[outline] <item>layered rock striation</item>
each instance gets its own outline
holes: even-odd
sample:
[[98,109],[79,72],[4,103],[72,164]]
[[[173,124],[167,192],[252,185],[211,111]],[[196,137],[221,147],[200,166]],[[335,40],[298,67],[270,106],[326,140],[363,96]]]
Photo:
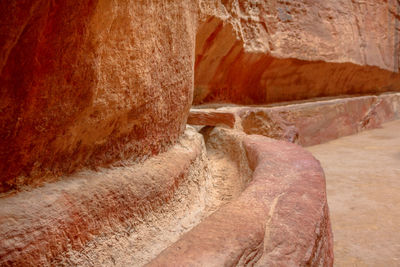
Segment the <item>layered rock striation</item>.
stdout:
[[210,127],[217,126],[229,127],[242,131],[250,135],[255,134],[299,144],[303,146],[309,146],[319,144],[345,136],[355,134],[365,130],[379,128],[383,123],[394,120],[400,119],[400,93],[387,93],[387,94],[353,97],[320,99],[312,101],[289,102],[284,105],[256,106],[242,106],[220,107],[200,109],[192,109],[188,118],[188,123],[195,125],[205,125]]
[[203,19],[199,26],[196,41],[195,90],[194,105],[212,102],[224,102],[242,104],[258,104],[343,94],[372,93],[399,90],[400,80],[398,73],[399,63],[399,16],[399,4],[395,0],[385,1],[368,0],[366,1],[336,0],[322,1],[307,0],[295,1],[287,0],[255,1],[206,1],[200,1],[200,7],[203,13]]
[[[336,100],[283,107],[237,107],[215,110],[195,110],[189,118],[189,123],[205,125],[197,134],[190,126],[184,134],[191,104],[222,102],[242,104],[260,104],[317,97],[399,91],[399,5],[397,1],[357,0],[217,0],[174,0],[110,1],[106,0],[60,1],[39,0],[27,1],[3,0],[0,6],[0,265],[95,265],[117,264],[113,256],[120,256],[119,265],[142,265],[154,259],[151,264],[164,266],[179,259],[179,264],[232,265],[261,265],[331,266],[333,262],[332,241],[323,170],[313,157],[296,145],[251,134],[259,134],[305,145],[318,143],[362,130],[379,126],[382,122],[399,117],[399,94],[366,96],[351,100]],[[235,130],[214,127],[227,125]]]
[[[77,261],[78,255],[91,240],[95,245],[96,238],[102,237],[101,243],[107,243],[104,238],[111,236],[116,239],[130,238],[134,245],[133,249],[127,240],[123,245],[124,249],[129,249],[129,255],[136,261],[127,263],[122,262],[127,258],[118,260],[120,266],[132,265],[139,266],[140,262],[157,255],[170,241],[178,238],[182,230],[193,226],[205,212],[206,200],[206,189],[210,183],[203,137],[192,129],[188,128],[176,144],[167,151],[151,158],[142,163],[125,162],[124,167],[81,172],[60,181],[50,183],[27,192],[21,192],[5,198],[0,198],[0,266],[85,266],[85,262],[91,266],[95,265],[108,266],[112,264],[109,259],[116,255],[111,253],[95,264],[85,255],[86,262]],[[148,251],[144,249],[143,238],[152,240],[154,247]],[[152,226],[158,229],[158,239],[151,235]],[[169,221],[174,222],[177,229],[170,229]],[[161,234],[159,228],[171,232]],[[110,252],[114,252],[107,246]]]
[[0,192],[29,185],[37,185],[83,168],[109,166],[127,158],[142,159],[165,150],[173,144],[182,133],[194,92],[194,104],[221,102],[255,104],[354,93],[360,94],[399,90],[400,80],[398,73],[398,4],[395,0],[385,1],[314,1],[310,0],[292,1],[240,1],[236,0],[220,1],[201,0],[195,1],[127,1],[114,3],[104,0],[88,0],[79,2],[38,0],[27,2],[6,0],[0,4],[2,19],[0,26],[0,81],[2,88],[0,95]]

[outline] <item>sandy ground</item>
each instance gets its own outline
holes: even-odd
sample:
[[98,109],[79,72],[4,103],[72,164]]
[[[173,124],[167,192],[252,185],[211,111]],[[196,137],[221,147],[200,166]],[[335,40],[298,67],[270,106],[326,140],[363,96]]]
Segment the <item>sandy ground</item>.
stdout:
[[400,266],[400,120],[384,124],[383,128],[368,131],[355,135],[342,138],[323,144],[307,148],[319,159],[325,171],[327,182],[328,202],[330,207],[335,249],[335,266]]

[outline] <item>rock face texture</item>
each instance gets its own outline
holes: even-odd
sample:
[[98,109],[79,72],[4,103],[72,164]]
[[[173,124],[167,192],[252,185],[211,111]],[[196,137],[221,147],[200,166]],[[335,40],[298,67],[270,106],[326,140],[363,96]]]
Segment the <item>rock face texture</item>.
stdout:
[[203,110],[199,110],[197,111],[193,109],[190,112],[187,122],[189,124],[197,125],[218,126],[227,126],[231,128],[235,127],[236,122],[236,118],[234,113],[230,112],[225,112],[211,109]]
[[[88,241],[101,234],[108,234],[114,231],[121,231],[125,237],[131,231],[139,231],[141,225],[157,221],[156,217],[178,215],[182,212],[188,216],[192,213],[201,213],[205,205],[205,190],[208,180],[204,143],[201,135],[189,128],[176,145],[165,152],[151,158],[142,163],[127,163],[124,167],[79,173],[61,181],[54,182],[27,192],[22,192],[6,198],[0,198],[0,266],[55,266],[70,265],[74,266],[82,264],[68,264],[68,258],[63,260],[62,253],[71,250],[80,251]],[[140,247],[139,241],[135,241],[137,251]],[[61,262],[55,262],[56,258]]]
[[0,3],[0,176],[0,192],[23,185],[47,181],[61,174],[69,173],[83,167],[105,166],[121,159],[143,157],[156,154],[175,142],[183,131],[192,98],[195,36],[194,2],[188,1],[128,1],[87,0],[76,2],[64,0],[60,1],[37,0],[31,1],[21,1],[5,0]]
[[[191,103],[227,102],[241,104],[258,104],[344,94],[377,93],[400,90],[399,59],[400,5],[397,0],[143,0],[23,1],[3,0],[0,4],[0,266],[75,265],[116,265],[115,256],[121,266],[143,265],[153,259],[152,266],[195,266],[254,265],[333,266],[332,238],[323,172],[318,161],[296,144],[311,145],[379,126],[383,122],[400,117],[400,93],[380,94],[274,107],[232,106],[222,109],[194,110],[188,118]],[[207,125],[196,133],[187,123]]]
[[319,1],[315,0],[305,0],[239,1],[235,0],[219,1],[200,1],[200,7],[204,15],[202,22],[199,26],[196,43],[195,88],[194,104],[213,102],[231,102],[243,104],[255,104],[289,100],[304,99],[312,97],[354,93],[367,93],[399,90],[400,81],[398,73],[399,63],[399,3],[393,0],[386,1],[370,0],[362,1],[340,0]]
[[[196,125],[214,126],[221,125],[243,131],[247,134],[257,134],[306,146],[319,144],[345,136],[357,133],[361,131],[380,127],[384,123],[393,120],[400,119],[400,93],[392,93],[375,96],[367,96],[329,99],[299,103],[290,103],[285,105],[266,107],[237,107],[225,107],[213,109],[192,109],[187,122]],[[226,118],[230,118],[229,122]]]
[[241,118],[243,129],[247,134],[260,134],[274,138],[285,140],[307,146],[323,143],[344,136],[355,134],[364,130],[378,128],[385,122],[400,118],[400,93],[387,95],[355,97],[340,99],[335,99],[317,102],[312,102],[301,104],[269,108],[245,108],[239,112],[239,117]]
[[326,198],[324,173],[319,163],[312,155],[296,145],[259,136],[248,136],[243,139],[250,166],[254,170],[252,181],[239,197],[222,207],[185,235],[177,242],[165,250],[153,261],[148,266],[333,266],[333,242]]
[[399,6],[397,1],[353,1],[279,0],[263,1],[214,0],[180,1],[128,1],[112,3],[106,0],[86,0],[81,2],[37,0],[27,2],[6,0],[0,3],[1,20],[0,25],[0,171],[0,192],[53,180],[59,176],[86,167],[108,166],[126,158],[140,159],[159,153],[174,143],[182,132],[194,91],[194,103],[219,102],[232,102],[246,104],[265,103],[347,93],[364,93],[400,90],[400,77],[394,72],[398,70],[398,14]]

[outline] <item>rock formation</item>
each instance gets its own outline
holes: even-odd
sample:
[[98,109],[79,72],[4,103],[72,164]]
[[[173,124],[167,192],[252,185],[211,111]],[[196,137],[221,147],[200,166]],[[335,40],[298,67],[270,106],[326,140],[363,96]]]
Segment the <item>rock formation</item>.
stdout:
[[397,72],[399,67],[399,34],[398,29],[399,21],[398,14],[399,4],[393,0],[385,1],[369,0],[365,1],[337,0],[320,1],[312,0],[300,0],[240,1],[236,0],[220,1],[211,1],[203,0],[200,5],[204,15],[202,22],[199,26],[196,42],[195,89],[194,105],[212,102],[223,102],[243,104],[257,104],[343,94],[354,94],[371,93],[398,90],[400,83],[399,76],[392,72]]
[[[172,258],[181,260],[179,264],[202,262],[207,265],[256,265],[333,266],[332,238],[323,171],[317,160],[299,146],[318,143],[370,128],[400,116],[400,98],[398,93],[283,105],[276,107],[240,107],[233,104],[263,104],[346,94],[380,93],[400,90],[399,61],[399,4],[394,0],[381,1],[375,0],[142,0],[24,1],[2,0],[0,7],[0,266],[92,265],[169,265]],[[215,109],[213,105],[229,101],[230,107]],[[207,109],[200,107],[189,114],[192,105],[205,104]],[[254,134],[285,140],[279,141]]]
[[191,231],[183,236],[179,241],[165,250],[147,266],[167,266],[172,262],[177,266],[284,266],[288,265],[299,266],[333,266],[333,244],[328,207],[325,201],[325,181],[322,169],[318,161],[310,154],[304,151],[297,146],[286,142],[280,142],[260,136],[246,136],[243,141],[244,147],[247,153],[250,167],[254,170],[252,181],[240,196],[218,210]]
[[156,154],[173,144],[183,132],[192,97],[195,35],[194,6],[192,1],[135,1],[111,2],[106,0],[62,1],[37,0],[33,1],[19,1],[7,0],[0,3],[1,22],[0,27],[0,85],[0,192],[25,185],[50,180],[57,176],[70,173],[84,167],[107,166],[119,160],[149,156]]
[[249,106],[219,107],[203,109],[192,108],[188,118],[188,123],[194,125],[221,126],[232,128],[242,131],[250,135],[255,134],[299,144],[303,146],[309,146],[319,144],[348,135],[355,134],[361,131],[380,127],[384,123],[393,120],[400,119],[400,93],[388,93],[379,95],[325,99],[319,99],[314,101],[298,102],[292,102],[276,106],[272,105],[267,107],[259,106]]

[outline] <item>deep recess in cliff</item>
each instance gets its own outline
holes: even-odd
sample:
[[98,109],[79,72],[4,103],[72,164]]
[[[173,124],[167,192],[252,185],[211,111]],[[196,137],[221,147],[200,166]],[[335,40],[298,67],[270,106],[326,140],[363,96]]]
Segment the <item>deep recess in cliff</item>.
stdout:
[[196,41],[195,85],[194,104],[203,104],[212,102],[246,104],[260,104],[346,94],[360,94],[398,91],[400,87],[400,79],[398,73],[399,54],[398,3],[394,1],[378,1],[374,0],[362,1],[341,0],[315,1],[311,0],[293,1],[289,0],[273,1],[202,1],[203,18],[199,26]]

